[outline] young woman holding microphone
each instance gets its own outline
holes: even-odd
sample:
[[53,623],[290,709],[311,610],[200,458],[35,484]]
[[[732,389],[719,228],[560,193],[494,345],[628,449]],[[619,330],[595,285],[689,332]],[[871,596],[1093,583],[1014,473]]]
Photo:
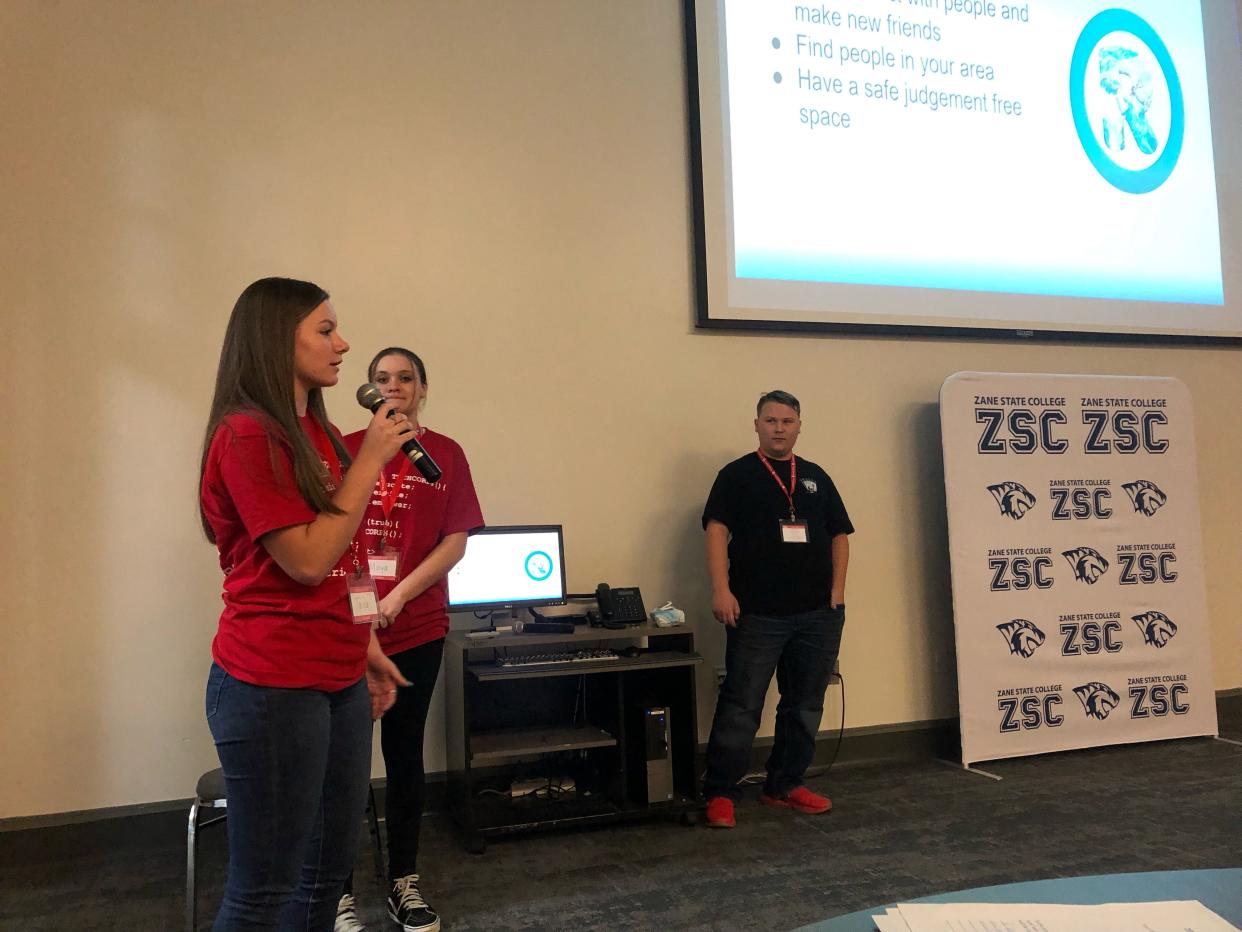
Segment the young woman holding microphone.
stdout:
[[321,390],[336,384],[342,355],[348,351],[327,293],[309,282],[269,277],[251,284],[236,301],[224,338],[200,471],[200,514],[205,534],[217,546],[224,575],[223,609],[212,648],[213,661],[206,690],[206,713],[224,772],[228,804],[229,868],[223,904],[213,926],[216,932],[264,929],[330,931],[342,887],[353,863],[369,779],[372,720],[391,707],[405,679],[381,650],[370,622],[378,616],[358,530],[380,472],[415,429],[409,418],[383,405],[355,442],[353,460],[326,415]]

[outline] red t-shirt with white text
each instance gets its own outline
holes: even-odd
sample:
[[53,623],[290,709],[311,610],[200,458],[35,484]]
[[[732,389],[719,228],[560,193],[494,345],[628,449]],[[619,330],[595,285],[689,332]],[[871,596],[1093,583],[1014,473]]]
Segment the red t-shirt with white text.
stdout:
[[[364,517],[362,538],[369,553],[379,552],[381,539],[387,531],[386,546],[400,553],[397,580],[376,579],[377,592],[382,599],[430,553],[447,535],[474,530],[484,524],[467,460],[460,446],[448,437],[425,428],[418,441],[443,472],[440,480],[429,484],[412,465],[407,468],[387,519],[378,483]],[[389,627],[378,630],[377,636],[386,654],[392,655],[444,637],[449,629],[446,579],[442,579],[408,602]],[[390,487],[409,460],[400,452],[384,467],[384,482]],[[365,430],[345,436],[345,444],[353,456],[359,451]]]
[[[214,532],[224,575],[224,605],[211,651],[217,664],[237,679],[256,685],[336,691],[356,683],[363,675],[370,627],[353,624],[345,578],[353,564],[353,553],[348,548],[331,574],[315,587],[298,583],[285,573],[258,540],[274,530],[312,522],[317,514],[297,491],[289,447],[268,432],[255,414],[235,413],[226,417],[211,439],[200,492],[205,515]],[[300,423],[313,444],[323,430],[307,416]]]

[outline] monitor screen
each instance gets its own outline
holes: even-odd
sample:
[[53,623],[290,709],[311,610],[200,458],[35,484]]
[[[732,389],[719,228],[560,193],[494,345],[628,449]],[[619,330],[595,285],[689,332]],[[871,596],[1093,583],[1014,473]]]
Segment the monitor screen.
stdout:
[[482,528],[469,536],[464,556],[447,575],[449,611],[467,611],[564,604],[566,591],[562,529],[560,525],[536,526],[495,526]]

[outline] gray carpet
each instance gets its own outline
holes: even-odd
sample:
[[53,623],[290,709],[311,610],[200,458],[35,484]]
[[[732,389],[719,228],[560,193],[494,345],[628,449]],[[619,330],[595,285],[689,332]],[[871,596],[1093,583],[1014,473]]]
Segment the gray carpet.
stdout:
[[[445,930],[642,929],[787,929],[871,905],[944,891],[1023,880],[1102,873],[1242,866],[1242,747],[1208,739],[1190,739],[992,763],[985,768],[1004,777],[1000,783],[935,762],[851,764],[808,782],[836,801],[832,815],[806,816],[763,808],[754,789],[739,808],[736,830],[711,830],[663,820],[494,841],[482,856],[466,854],[447,815],[427,817],[421,863],[425,893],[442,915]],[[0,928],[26,930],[174,930],[181,927],[185,815],[170,813],[0,834]],[[206,829],[201,855],[200,928],[210,928],[225,869],[225,832],[219,827]],[[364,837],[358,854],[357,885],[362,914],[377,932],[388,929]],[[1221,734],[1242,740],[1242,717],[1222,709]]]

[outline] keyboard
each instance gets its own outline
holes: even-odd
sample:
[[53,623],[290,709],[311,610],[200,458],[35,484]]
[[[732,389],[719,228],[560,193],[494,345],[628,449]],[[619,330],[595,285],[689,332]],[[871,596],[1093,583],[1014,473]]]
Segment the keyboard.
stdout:
[[619,653],[610,649],[578,649],[580,650],[531,653],[500,657],[496,659],[497,666],[504,668],[607,661],[619,660]]

